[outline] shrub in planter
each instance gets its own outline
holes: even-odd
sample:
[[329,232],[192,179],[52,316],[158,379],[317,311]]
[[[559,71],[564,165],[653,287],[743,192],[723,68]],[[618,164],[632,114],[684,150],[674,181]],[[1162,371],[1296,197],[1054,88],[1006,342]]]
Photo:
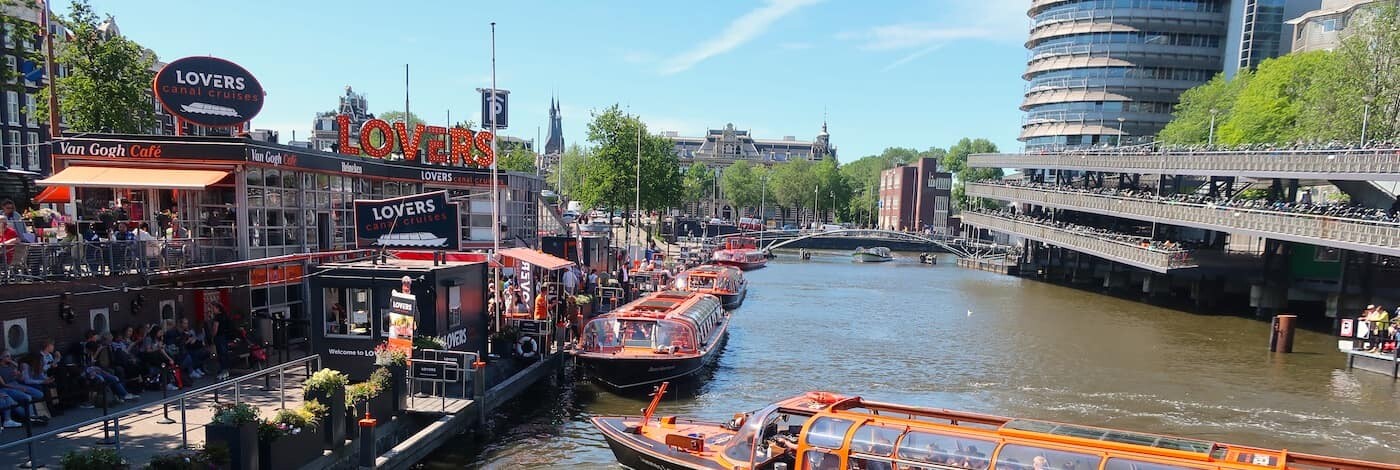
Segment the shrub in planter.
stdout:
[[325,408],[325,412],[320,414],[323,418],[319,426],[324,449],[333,449],[342,445],[346,436],[346,384],[348,380],[344,374],[332,369],[323,369],[314,373],[304,384],[304,398],[308,401],[315,401]]
[[413,349],[436,349],[440,350],[445,349],[445,342],[441,337],[427,336],[415,336],[413,339]]
[[[258,453],[259,467],[264,469],[283,468],[298,468],[309,462],[321,454],[320,436],[317,432],[320,418],[307,405],[301,408],[291,410],[287,409],[279,410],[272,419],[262,422],[258,428],[258,438],[259,446]],[[307,403],[324,412],[324,407],[315,401]]]
[[210,446],[219,445],[228,448],[230,466],[237,469],[258,470],[258,446],[257,435],[259,419],[257,409],[245,403],[229,403],[218,405],[210,424],[205,427],[206,443]]
[[[159,454],[155,456],[147,463],[145,468],[151,470],[207,470],[219,468],[221,464],[227,463],[227,453],[221,454],[217,451],[224,448],[215,446],[212,453],[209,448],[199,451],[182,451]],[[221,455],[224,461],[216,461],[215,458]]]
[[70,451],[63,456],[60,461],[62,467],[66,470],[96,470],[125,469],[129,466],[114,449],[100,448],[90,448],[79,451]]
[[511,326],[505,326],[501,330],[491,334],[489,340],[493,352],[504,358],[513,356],[515,343],[520,339],[521,334],[518,328]]

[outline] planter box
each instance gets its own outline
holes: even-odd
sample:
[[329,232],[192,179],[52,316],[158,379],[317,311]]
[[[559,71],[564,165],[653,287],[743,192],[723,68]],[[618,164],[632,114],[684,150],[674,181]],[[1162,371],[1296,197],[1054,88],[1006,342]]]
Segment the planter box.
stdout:
[[258,457],[260,468],[265,470],[278,469],[294,469],[299,468],[322,455],[321,443],[322,437],[317,428],[303,430],[300,434],[283,437],[273,441],[259,440]]
[[[368,404],[370,415],[381,423],[387,424],[393,416],[397,415],[395,408],[395,401],[392,392],[386,390],[379,395],[370,399]],[[365,417],[361,412],[357,418],[357,425],[358,427],[358,419]]]
[[391,385],[389,390],[384,393],[391,394],[391,399],[395,416],[407,411],[409,390],[407,380],[407,372],[406,367],[400,366],[388,366],[391,376]]
[[229,450],[230,469],[243,470],[259,470],[257,428],[257,423],[249,423],[235,426],[231,425],[213,424],[205,426],[205,435],[206,445],[223,445]]
[[345,390],[341,388],[328,395],[318,391],[308,391],[304,396],[306,400],[315,400],[328,407],[329,412],[321,421],[319,433],[322,437],[322,449],[334,449],[340,447],[344,443],[346,436],[345,430],[346,424]]

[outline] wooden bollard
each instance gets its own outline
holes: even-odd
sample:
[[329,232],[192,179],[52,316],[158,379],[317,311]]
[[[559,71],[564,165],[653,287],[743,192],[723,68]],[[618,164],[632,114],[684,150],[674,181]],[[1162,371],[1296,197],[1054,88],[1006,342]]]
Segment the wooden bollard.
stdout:
[[364,469],[372,469],[376,467],[376,461],[378,456],[375,439],[375,429],[377,422],[367,410],[364,418],[358,421],[360,436],[359,441],[360,445],[359,454],[359,468]]
[[1292,353],[1296,315],[1277,315],[1273,318],[1272,325],[1272,332],[1270,340],[1270,352]]

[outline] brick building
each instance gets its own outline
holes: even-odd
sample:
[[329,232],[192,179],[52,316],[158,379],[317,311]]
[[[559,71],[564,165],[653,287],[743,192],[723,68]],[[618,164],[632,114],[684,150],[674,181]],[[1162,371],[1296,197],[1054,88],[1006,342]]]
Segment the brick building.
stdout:
[[922,158],[910,164],[902,164],[894,168],[883,171],[880,178],[878,222],[878,228],[892,230],[915,230],[922,231],[926,228],[937,234],[949,234],[949,215],[952,174],[938,171],[937,160],[932,158]]

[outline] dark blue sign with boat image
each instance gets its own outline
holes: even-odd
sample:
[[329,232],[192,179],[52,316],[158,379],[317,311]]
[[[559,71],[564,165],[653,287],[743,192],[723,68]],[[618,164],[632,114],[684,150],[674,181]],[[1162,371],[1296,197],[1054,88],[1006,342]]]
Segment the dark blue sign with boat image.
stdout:
[[154,82],[154,94],[164,109],[181,120],[210,127],[230,127],[242,125],[252,119],[262,108],[264,100],[264,91],[259,82],[244,68],[227,60],[211,57],[196,56],[182,58],[168,64],[157,73]]
[[460,246],[460,225],[457,204],[449,202],[446,190],[396,198],[377,200],[354,200],[357,246],[361,248],[385,247],[390,248],[432,250],[458,250]]

